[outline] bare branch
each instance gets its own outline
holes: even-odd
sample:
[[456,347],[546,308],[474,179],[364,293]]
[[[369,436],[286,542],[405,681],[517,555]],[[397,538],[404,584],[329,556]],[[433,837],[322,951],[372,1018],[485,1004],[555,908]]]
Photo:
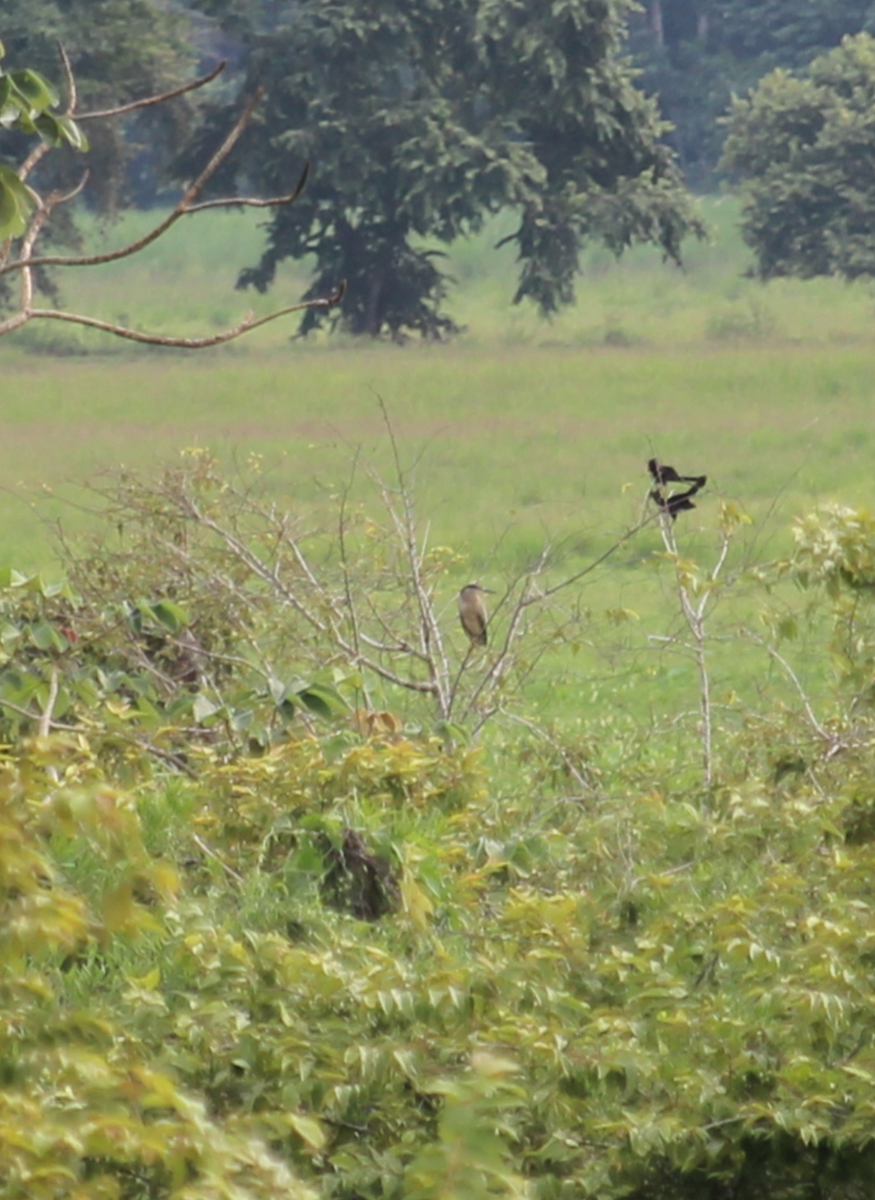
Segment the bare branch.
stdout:
[[39,736],[43,738],[48,736],[51,727],[53,710],[57,700],[59,684],[58,662],[52,662],[48,695],[42,712],[39,719],[37,731]]
[[70,117],[74,115],[78,100],[78,92],[75,77],[69,57],[63,44],[59,41],[56,46],[61,60],[66,82],[68,99],[66,115]]
[[542,728],[530,720],[502,709],[502,715],[514,723],[520,724],[547,743],[559,757],[565,766],[584,792],[592,792],[593,788],[592,782],[583,775],[561,745]]
[[[21,240],[18,258],[9,262],[13,239],[7,237],[0,248],[0,277],[19,271],[21,278],[21,294],[18,310],[0,323],[0,337],[35,319],[56,320],[96,329],[136,343],[183,349],[200,349],[223,344],[280,317],[309,308],[330,308],[342,301],[346,284],[342,281],[332,295],[287,306],[257,320],[251,313],[236,325],[215,335],[189,338],[141,332],[121,324],[66,310],[33,307],[34,268],[51,266],[70,267],[101,266],[139,253],[166,233],[180,218],[213,208],[240,207],[275,208],[293,204],[305,186],[310,168],[307,162],[295,188],[287,194],[264,199],[253,197],[226,197],[197,203],[202,191],[237,144],[263,94],[258,88],[244,107],[238,119],[199,175],[191,182],[170,214],[141,237],[114,251],[92,255],[36,255],[35,245],[53,208],[78,196],[87,181],[87,172],[78,186],[67,194],[55,193],[44,200],[35,193],[36,209]],[[135,110],[157,105],[204,86],[219,75],[225,65],[224,60],[208,73],[180,87],[126,104],[77,116],[78,121],[117,117]],[[67,117],[74,118],[77,101],[76,81],[65,49],[58,45],[68,88]],[[22,183],[47,152],[50,145],[40,142],[17,171]]]
[[218,863],[221,868],[237,883],[242,884],[245,882],[242,876],[225,863],[223,859],[204,842],[199,835],[193,834],[192,839],[202,852]]
[[427,664],[435,695],[440,704],[441,716],[447,718],[450,714],[449,665],[440,628],[422,571],[425,542],[421,550],[418,544],[417,531],[411,492],[407,485],[394,430],[383,397],[376,395],[390,442],[402,506],[403,516],[399,517],[390,502],[386,490],[382,488],[384,502],[403,544],[419,614],[419,631],[421,642],[421,657]]
[[639,522],[625,533],[602,554],[578,572],[540,593],[538,599],[547,599],[552,595],[572,585],[594,571],[627,542],[655,520],[658,514],[651,514]]
[[715,565],[707,576],[708,586],[703,592],[698,604],[694,604],[689,588],[682,574],[671,514],[664,510],[659,510],[659,526],[665,547],[674,562],[677,594],[681,610],[692,637],[692,649],[699,677],[699,704],[703,778],[706,787],[710,788],[713,781],[713,711],[706,645],[705,614],[712,587],[716,582],[725,564],[731,539],[728,531],[723,529],[721,547]]
[[808,696],[798,676],[786,659],[772,646],[764,639],[752,631],[746,629],[743,636],[752,640],[764,648],[771,658],[780,666],[795,688],[799,696],[809,723],[819,737],[832,746],[841,742],[817,719]]
[[291,313],[309,308],[329,308],[340,302],[346,287],[342,283],[334,294],[326,298],[303,302],[276,311],[257,319],[250,313],[238,325],[215,335],[186,338],[140,332],[115,323],[61,310],[31,308],[22,314],[17,314],[8,322],[0,324],[0,335],[8,331],[7,326],[20,315],[24,318],[18,324],[33,318],[60,320],[108,332],[118,337],[140,343],[185,349],[201,349],[230,342],[244,334]]
[[[48,255],[36,257],[21,255],[17,261],[9,263],[0,270],[0,276],[14,271],[40,266],[82,267],[103,265],[136,254],[161,237],[182,217],[202,206],[192,206],[194,201],[230,153],[244,131],[261,97],[261,92],[256,92],[246,106],[232,129],[202,171],[188,187],[170,214],[143,236],[117,250],[102,254],[78,256]],[[301,193],[309,172],[307,163],[293,192],[264,203],[268,205],[281,206],[292,203]],[[237,198],[221,201],[222,205],[241,204],[241,200]],[[215,207],[220,202],[212,202]]]
[[68,86],[72,93],[70,105],[66,115],[75,116],[77,122],[116,117],[140,109],[160,104],[200,88],[213,80],[223,71],[227,64],[227,60],[223,60],[207,74],[177,88],[158,94],[106,109],[76,114],[75,109],[76,96],[75,85],[71,85],[72,73],[69,69],[69,62],[62,48],[61,50],[67,69]]
[[301,176],[292,192],[276,197],[261,199],[250,197],[234,197],[220,198],[191,205],[186,210],[187,215],[218,207],[279,207],[292,204],[297,200],[306,185],[309,176],[310,166],[309,160],[304,166]]

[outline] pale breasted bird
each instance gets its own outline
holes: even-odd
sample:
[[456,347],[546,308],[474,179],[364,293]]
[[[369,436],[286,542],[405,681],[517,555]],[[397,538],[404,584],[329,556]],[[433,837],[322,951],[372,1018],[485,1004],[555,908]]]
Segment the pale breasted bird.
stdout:
[[458,605],[461,624],[473,644],[487,645],[487,613],[485,603],[483,598],[485,594],[492,594],[492,589],[485,588],[477,583],[470,583],[461,589],[458,598]]

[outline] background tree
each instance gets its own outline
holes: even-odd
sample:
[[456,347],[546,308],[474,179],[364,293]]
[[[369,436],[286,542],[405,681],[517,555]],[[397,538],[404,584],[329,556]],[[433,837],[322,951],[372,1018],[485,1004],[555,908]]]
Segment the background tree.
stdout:
[[[179,5],[140,0],[4,0],[0,31],[10,62],[27,65],[50,79],[58,75],[57,43],[63,44],[76,79],[81,111],[95,111],[124,105],[141,97],[168,91],[188,81],[196,72],[198,59],[190,18]],[[89,129],[91,177],[87,203],[94,210],[110,213],[127,202],[152,203],[168,181],[162,177],[160,164],[181,148],[193,125],[195,105],[190,97],[175,104],[135,110],[124,119]],[[46,165],[49,186],[69,187],[80,176],[81,163],[74,154],[58,153]]]
[[723,161],[723,167],[741,177],[743,235],[757,257],[757,272],[763,279],[790,274],[804,278],[837,274],[849,279],[875,274],[875,121],[872,114],[875,101],[875,38],[865,34],[845,39],[840,47],[818,58],[797,77],[778,70],[766,77],[750,98],[734,102]]
[[873,28],[874,5],[868,0],[714,0],[648,0],[642,12],[632,17],[632,44],[643,71],[641,86],[658,96],[663,113],[675,125],[668,138],[690,180],[702,188],[712,187],[723,136],[718,120],[727,110],[733,93],[744,93],[768,72],[778,67],[802,68],[818,54],[838,45],[843,36]]
[[[621,57],[628,4],[620,0],[597,6],[578,0],[545,5],[529,0],[454,0],[410,6],[397,0],[374,4],[306,0],[276,15],[268,29],[261,5],[205,0],[200,7],[243,40],[247,48],[246,88],[264,84],[269,94],[260,133],[235,160],[236,173],[272,189],[285,187],[307,158],[319,166],[296,214],[277,214],[271,223],[268,249],[259,264],[243,274],[241,284],[267,289],[281,260],[316,254],[316,269],[309,297],[321,291],[327,278],[346,277],[350,284],[339,318],[351,333],[412,330],[431,338],[454,332],[453,322],[439,310],[448,283],[425,239],[447,242],[479,228],[488,215],[509,207],[520,215],[514,234],[522,267],[516,299],[530,298],[547,315],[571,300],[580,247],[587,238],[603,239],[617,252],[638,241],[655,243],[675,259],[685,233],[700,231],[670,152],[660,141],[664,129],[654,105],[635,88],[629,66]],[[320,314],[305,314],[303,333],[320,323]]]

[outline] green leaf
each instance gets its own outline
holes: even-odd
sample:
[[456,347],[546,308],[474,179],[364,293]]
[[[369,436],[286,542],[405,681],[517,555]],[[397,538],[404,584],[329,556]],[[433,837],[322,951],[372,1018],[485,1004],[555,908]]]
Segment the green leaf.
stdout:
[[9,76],[14,86],[36,112],[42,111],[59,103],[59,97],[57,93],[43,76],[28,67],[22,70],[10,72]]
[[289,1125],[301,1138],[310,1150],[317,1153],[323,1150],[326,1144],[326,1138],[323,1128],[315,1118],[295,1113],[290,1113],[286,1115]]
[[30,639],[37,648],[44,651],[53,650],[59,652],[66,650],[69,643],[49,622],[42,622],[30,626]]
[[220,711],[223,706],[207,697],[202,693],[198,693],[192,705],[192,711],[194,719],[197,723],[202,723]]
[[297,699],[309,709],[321,716],[327,718],[347,712],[349,708],[346,702],[336,689],[330,685],[316,682],[310,684],[303,689],[295,693]]
[[63,114],[56,117],[62,135],[73,148],[82,152],[87,152],[89,148],[88,139],[77,123],[67,115]]
[[162,600],[152,605],[150,610],[155,619],[172,634],[177,634],[189,624],[189,617],[184,608],[170,601]]
[[34,119],[34,126],[42,138],[51,146],[57,146],[67,140],[57,116],[50,112],[43,112]]
[[30,189],[19,179],[17,174],[7,165],[0,163],[0,240],[10,237],[17,237],[23,234],[27,226],[27,220],[36,205],[36,198]]

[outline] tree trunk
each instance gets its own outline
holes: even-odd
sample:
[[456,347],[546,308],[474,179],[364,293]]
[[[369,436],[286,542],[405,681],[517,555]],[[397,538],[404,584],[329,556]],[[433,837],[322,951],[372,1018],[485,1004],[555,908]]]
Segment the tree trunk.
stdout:
[[657,45],[661,47],[665,46],[665,42],[662,5],[661,0],[651,0],[648,11],[649,23]]

